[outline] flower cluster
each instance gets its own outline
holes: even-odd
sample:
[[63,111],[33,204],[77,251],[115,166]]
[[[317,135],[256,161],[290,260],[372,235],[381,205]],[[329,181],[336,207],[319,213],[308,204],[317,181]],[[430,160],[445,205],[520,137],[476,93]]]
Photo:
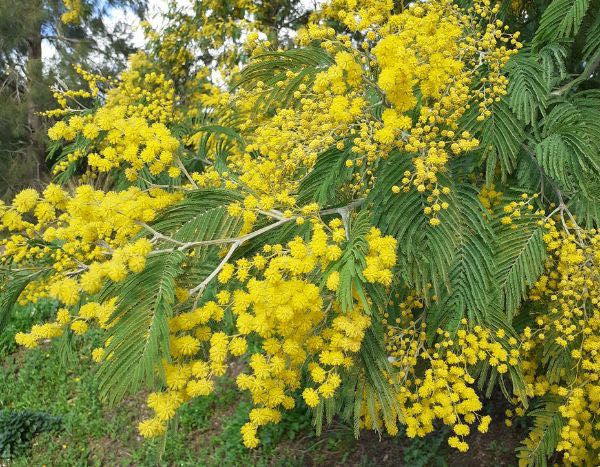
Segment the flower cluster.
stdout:
[[[596,229],[584,230],[569,220],[566,224],[570,230],[560,230],[561,221],[559,216],[546,219],[544,226],[546,230],[544,238],[549,255],[547,262],[547,273],[541,276],[531,291],[530,296],[533,301],[541,304],[535,316],[535,326],[525,327],[522,337],[528,388],[531,394],[539,397],[552,396],[558,399],[559,412],[564,420],[556,450],[562,451],[565,461],[573,465],[594,464],[598,459],[594,454],[600,448],[600,428],[595,420],[600,410],[600,373],[599,340],[600,324],[600,269],[598,247],[600,243],[600,234]],[[540,365],[541,357],[551,352],[559,353],[563,363],[554,369],[547,369]],[[534,447],[544,433],[537,429],[531,432],[525,443]]]
[[498,206],[502,204],[502,192],[497,192],[493,184],[490,186],[482,186],[478,196],[479,200],[486,209],[491,212]]
[[81,15],[82,4],[82,0],[63,0],[65,7],[67,11],[61,15],[61,21],[66,24],[73,24],[78,22]]
[[[410,34],[400,43],[409,44],[419,41],[417,47],[389,47],[392,52],[390,58],[382,52],[380,61],[393,63],[407,63],[412,72],[406,74],[401,70],[395,71],[405,77],[411,77],[417,83],[428,104],[421,107],[419,117],[402,147],[405,151],[414,154],[414,171],[407,173],[402,181],[404,190],[413,185],[420,192],[432,192],[432,204],[439,204],[439,196],[433,193],[440,192],[438,174],[445,171],[445,167],[450,158],[472,150],[480,144],[469,131],[461,130],[457,124],[468,108],[477,102],[480,110],[477,120],[481,121],[492,114],[488,107],[506,93],[507,79],[500,73],[503,67],[521,45],[515,41],[516,36],[504,35],[502,22],[498,20],[489,23],[485,32],[478,38],[478,33],[461,36],[466,31],[471,31],[470,18],[462,16],[451,4],[443,2],[427,10],[420,6],[415,7],[409,24],[418,24],[427,29],[431,23],[440,23],[441,29],[435,28],[435,36],[428,41],[420,42],[421,33],[414,34],[412,27],[408,33],[399,32],[400,36]],[[464,65],[483,57],[492,71],[480,81],[481,89],[472,90],[473,82],[476,78],[476,67],[470,69]],[[399,111],[409,110],[415,98],[411,91],[403,97],[398,97],[397,107]],[[414,62],[424,53],[430,54],[433,63],[422,62],[421,68]],[[496,7],[491,10],[481,10],[482,17],[487,19],[498,11]],[[410,55],[400,60],[393,56],[399,52]],[[511,49],[501,45],[511,41],[515,48]],[[434,215],[432,224],[437,225]],[[394,83],[394,78],[390,76],[390,82]]]
[[[508,337],[503,329],[493,332],[478,325],[470,327],[466,319],[461,320],[462,325],[453,339],[447,331],[437,330],[438,340],[431,348],[427,343],[426,325],[422,320],[423,315],[415,316],[425,303],[413,294],[409,294],[398,306],[397,318],[392,319],[390,314],[386,314],[386,346],[390,361],[396,370],[394,376],[397,380],[398,391],[397,396],[398,408],[393,417],[382,419],[387,432],[393,435],[398,432],[397,423],[406,423],[408,437],[424,436],[434,430],[436,420],[452,427],[454,434],[447,440],[450,446],[464,452],[469,449],[465,438],[471,431],[471,425],[478,421],[477,429],[483,433],[487,431],[491,417],[478,414],[482,407],[481,399],[474,388],[476,367],[483,361],[501,375],[507,372],[510,366],[517,367],[520,358],[519,341],[514,337]],[[364,426],[379,425],[380,421],[371,419],[371,414],[364,408]]]
[[369,245],[369,251],[366,257],[366,268],[362,271],[367,281],[373,283],[379,283],[387,286],[391,285],[393,277],[391,269],[396,263],[396,254],[397,242],[393,237],[387,236],[382,236],[380,230],[373,227],[366,238]]
[[[16,195],[11,205],[5,206],[0,210],[0,230],[9,233],[2,243],[4,250],[0,260],[3,265],[25,270],[30,269],[36,279],[29,283],[20,296],[20,303],[35,302],[43,297],[52,297],[67,308],[74,307],[87,295],[95,295],[107,281],[120,282],[130,274],[142,271],[152,247],[151,240],[134,237],[143,230],[143,225],[153,220],[159,211],[180,199],[179,195],[170,194],[159,189],[153,189],[146,193],[134,187],[120,192],[105,192],[86,185],[79,186],[72,196],[57,185],[51,183],[41,194],[32,189],[25,190]],[[60,334],[63,326],[72,321],[63,314],[63,319],[59,319],[57,325],[34,327],[30,334],[20,334],[19,342],[29,347],[35,346],[39,340]],[[106,313],[86,311],[82,306],[78,314],[85,319],[97,318],[101,325],[105,323]]]
[[[145,436],[155,436],[161,434],[177,408],[191,398],[209,394],[214,389],[214,378],[226,374],[228,357],[240,357],[248,352],[248,341],[258,339],[259,348],[248,355],[248,369],[237,376],[238,387],[251,393],[254,406],[242,431],[245,446],[252,447],[258,446],[257,428],[268,423],[277,423],[281,417],[281,410],[292,409],[295,404],[294,394],[301,389],[302,396],[308,407],[315,407],[323,400],[332,398],[341,384],[343,372],[353,367],[353,357],[360,349],[364,334],[371,322],[358,303],[351,312],[343,313],[332,295],[321,293],[319,285],[309,279],[316,270],[324,270],[340,258],[342,251],[339,244],[346,239],[338,219],[331,221],[332,233],[328,235],[323,225],[314,218],[309,242],[297,237],[285,244],[267,245],[250,260],[244,258],[223,265],[217,278],[220,284],[236,284],[232,293],[224,289],[217,294],[216,301],[209,301],[195,310],[179,314],[172,318],[169,325],[171,333],[170,350],[174,363],[165,365],[167,391],[150,395],[148,403],[155,413],[153,418],[140,422],[140,432]],[[382,236],[374,229],[369,240],[372,258],[388,275],[395,258],[395,240]],[[232,335],[216,329],[226,315],[230,316],[236,325]],[[302,385],[302,368],[308,368],[310,383]],[[333,273],[327,282],[327,289],[337,289],[331,278],[340,273]],[[199,359],[204,347],[207,359]],[[371,263],[370,268],[375,271],[376,265]]]
[[538,198],[538,194],[534,194],[533,196],[529,196],[526,192],[521,195],[521,201],[513,201],[503,206],[503,211],[505,215],[501,219],[501,223],[507,225],[512,224],[514,220],[521,218],[524,214],[524,212],[532,212],[535,208],[532,202]]
[[[414,169],[406,172],[401,185],[393,187],[394,194],[414,189],[427,195],[424,210],[433,226],[440,224],[438,212],[449,207],[449,188],[440,185],[438,175],[444,171],[450,158],[475,149],[480,143],[469,131],[460,128],[459,122],[467,109],[477,103],[481,120],[490,116],[489,106],[506,93],[506,78],[501,74],[506,62],[521,46],[496,17],[497,8],[490,8],[486,2],[477,5],[475,18],[446,1],[414,5],[395,14],[392,2],[368,2],[367,6],[356,2],[333,1],[298,34],[301,45],[317,42],[332,56],[331,65],[313,76],[302,69],[287,69],[268,85],[260,81],[251,89],[241,89],[232,97],[236,107],[247,112],[248,118],[239,125],[242,130],[249,131],[248,143],[243,150],[235,148],[229,158],[230,166],[239,176],[223,181],[213,172],[197,177],[203,186],[218,186],[223,183],[249,190],[254,195],[272,197],[275,192],[285,208],[292,208],[299,181],[314,167],[318,154],[332,147],[346,151],[346,167],[352,171],[351,181],[341,188],[349,197],[368,193],[374,181],[373,170],[394,148],[412,154]],[[326,24],[329,19],[342,20],[352,31],[361,30],[366,40],[358,48],[349,35],[336,32]],[[292,93],[300,104],[292,109],[271,96]],[[480,78],[481,59],[490,72]],[[476,18],[488,23],[483,31],[476,25]],[[379,104],[370,104],[374,92],[379,95]],[[278,56],[260,58],[267,64]],[[380,116],[371,108],[382,105]],[[257,119],[257,108],[266,110]]]
[[[179,140],[173,136],[166,124],[174,118],[174,94],[173,83],[162,74],[143,70],[149,65],[143,55],[135,55],[130,58],[130,68],[122,74],[120,80],[113,89],[107,91],[106,104],[93,113],[85,112],[60,121],[49,129],[48,134],[50,139],[72,147],[53,168],[55,174],[62,172],[78,161],[85,160],[88,169],[93,173],[104,173],[121,167],[129,180],[136,180],[142,170],[147,169],[153,177],[165,171],[173,178],[178,177],[181,173],[178,163]],[[67,98],[83,97],[92,98],[98,95],[98,83],[100,77],[81,71],[82,76],[88,82],[90,91],[67,91],[59,94],[59,101],[64,108],[62,112],[73,111],[67,107]]]
[[[517,42],[518,34],[510,35],[501,21],[496,18],[499,8],[486,1],[475,3],[474,13],[488,23],[484,30],[478,30],[475,17],[467,15],[449,1],[414,4],[398,13],[393,13],[393,3],[388,1],[361,2],[335,1],[325,7],[320,18],[324,23],[311,24],[300,36],[301,41],[319,40],[327,50],[341,49],[328,71],[317,76],[313,89],[317,92],[327,89],[335,95],[361,89],[361,68],[364,82],[376,81],[378,92],[392,105],[383,111],[381,121],[374,121],[353,115],[353,111],[346,112],[346,118],[360,126],[360,137],[356,138],[353,149],[356,154],[364,154],[372,164],[378,149],[398,148],[414,155],[414,170],[408,172],[402,183],[405,192],[413,185],[420,191],[439,192],[438,174],[443,171],[450,158],[476,148],[480,142],[467,131],[459,129],[459,121],[467,109],[476,103],[479,110],[477,120],[481,121],[491,115],[490,106],[506,93],[507,78],[501,73],[508,60],[522,45]],[[336,35],[323,21],[328,18],[340,20],[351,30],[364,32],[366,39],[359,50],[351,46],[350,37],[342,34]],[[488,68],[486,75],[479,80],[478,72],[483,60]],[[439,195],[431,195],[431,206],[441,204]],[[414,123],[411,114],[418,107],[418,117]],[[439,221],[434,214],[432,224],[437,225]],[[353,109],[349,102],[344,102],[346,109]],[[356,162],[349,159],[349,167]],[[473,89],[476,80],[479,87]]]
[[[77,105],[81,106],[81,101],[88,101],[96,98],[101,94],[100,85],[108,86],[116,83],[112,78],[92,73],[86,70],[78,64],[75,68],[76,73],[81,76],[82,80],[86,83],[88,89],[63,89],[56,86],[52,88],[52,95],[60,107],[43,112],[42,114],[49,117],[63,117],[73,112],[71,105]],[[77,110],[82,111],[86,110],[84,106]]]

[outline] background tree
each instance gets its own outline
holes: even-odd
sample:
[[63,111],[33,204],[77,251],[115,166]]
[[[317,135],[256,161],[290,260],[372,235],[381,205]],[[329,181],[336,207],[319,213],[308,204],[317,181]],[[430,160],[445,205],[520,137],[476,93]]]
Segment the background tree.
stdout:
[[105,74],[114,74],[123,68],[129,53],[133,52],[131,28],[115,19],[115,9],[129,9],[141,17],[145,10],[145,0],[74,1],[46,0],[24,0],[19,2],[0,0],[0,174],[2,178],[0,196],[8,196],[23,185],[34,183],[40,184],[47,179],[46,150],[46,131],[49,123],[38,113],[52,107],[52,86],[71,87],[77,86],[79,78],[74,69],[74,65],[81,64],[87,69]]

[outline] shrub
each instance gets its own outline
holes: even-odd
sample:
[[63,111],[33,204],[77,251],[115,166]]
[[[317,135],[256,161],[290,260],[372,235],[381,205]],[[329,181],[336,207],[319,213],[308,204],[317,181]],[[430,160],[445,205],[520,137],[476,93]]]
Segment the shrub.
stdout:
[[62,429],[62,421],[61,417],[56,417],[44,412],[30,411],[14,411],[0,410],[0,458],[11,458],[17,455],[21,455],[29,449],[30,444],[34,437],[44,432],[56,431]]

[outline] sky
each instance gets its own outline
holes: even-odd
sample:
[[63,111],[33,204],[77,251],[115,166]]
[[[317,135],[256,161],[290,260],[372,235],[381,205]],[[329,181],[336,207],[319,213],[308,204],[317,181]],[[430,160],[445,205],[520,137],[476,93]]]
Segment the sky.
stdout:
[[[142,47],[144,43],[144,39],[143,32],[140,26],[140,20],[134,13],[128,10],[114,9],[111,15],[105,18],[106,22],[109,27],[119,22],[124,22],[130,25],[133,35],[134,45],[137,47]],[[161,18],[168,7],[168,0],[148,0],[148,7],[147,20],[155,27],[161,27]],[[42,56],[46,62],[52,61],[56,53],[51,43],[47,41],[43,41],[42,46]],[[189,0],[176,0],[176,3],[183,5],[189,4]]]
[[[161,19],[168,8],[168,0],[148,0],[148,8],[147,19],[153,27],[160,28],[161,24]],[[134,14],[130,12],[124,15],[123,11],[119,11],[115,14],[116,19],[125,19],[132,27],[135,31],[134,40],[136,46],[139,47],[143,46],[143,39],[144,41],[143,33],[139,25],[139,18]],[[176,4],[186,5],[191,3],[187,0],[176,0]]]

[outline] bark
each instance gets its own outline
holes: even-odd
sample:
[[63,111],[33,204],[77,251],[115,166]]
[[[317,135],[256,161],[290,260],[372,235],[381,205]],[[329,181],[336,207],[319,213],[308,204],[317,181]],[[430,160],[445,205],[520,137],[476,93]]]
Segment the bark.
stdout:
[[37,101],[37,90],[43,83],[42,41],[41,30],[41,24],[39,24],[28,39],[28,50],[26,67],[28,84],[27,101],[27,116],[30,135],[30,144],[28,151],[32,160],[35,161],[35,178],[38,183],[42,182],[47,173],[44,142],[45,133],[41,117],[37,114],[40,110]]

